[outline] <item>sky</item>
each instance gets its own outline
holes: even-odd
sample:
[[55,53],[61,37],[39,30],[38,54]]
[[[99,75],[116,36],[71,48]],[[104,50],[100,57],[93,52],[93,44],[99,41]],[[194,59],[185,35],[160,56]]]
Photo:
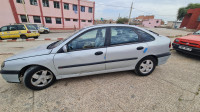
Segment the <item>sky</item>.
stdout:
[[95,1],[95,19],[99,19],[101,18],[108,19],[112,19],[116,20],[119,16],[120,14],[120,17],[128,17],[129,15],[131,5],[132,1],[133,1],[133,8],[131,18],[138,17],[136,16],[143,15],[155,15],[155,18],[158,19],[162,19],[165,21],[174,21],[176,20],[177,12],[180,7],[184,7],[188,5],[190,3],[200,3],[200,0],[90,0],[91,1]]

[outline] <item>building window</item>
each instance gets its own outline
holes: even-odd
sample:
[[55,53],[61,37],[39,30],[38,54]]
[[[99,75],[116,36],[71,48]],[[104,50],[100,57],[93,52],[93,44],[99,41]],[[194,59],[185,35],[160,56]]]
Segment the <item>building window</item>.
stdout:
[[89,7],[88,12],[91,13],[92,13],[92,7]]
[[[17,3],[23,3],[23,1],[21,0],[16,0]],[[24,3],[25,5],[25,0]]]
[[46,23],[52,23],[51,17],[45,17]]
[[22,23],[23,22],[27,22],[27,19],[25,15],[20,15]]
[[56,18],[56,24],[61,24],[61,18]]
[[199,16],[197,21],[200,21],[200,14]]
[[49,0],[42,0],[43,4],[43,7],[49,7]]
[[66,18],[65,21],[70,21],[70,18]]
[[86,22],[86,20],[81,20],[81,22]]
[[93,22],[91,21],[93,20],[88,20],[89,23]]
[[35,23],[41,23],[40,16],[33,16],[34,22]]
[[37,0],[30,0],[30,5],[37,5]]
[[64,9],[69,10],[69,4],[68,3],[64,3]]
[[159,21],[156,21],[156,23],[159,23]]
[[85,12],[85,6],[81,6],[81,12]]
[[54,8],[60,8],[60,6],[59,2],[55,1],[54,2]]
[[74,22],[77,22],[79,20],[77,19],[73,19]]
[[73,5],[73,11],[77,11],[77,5]]

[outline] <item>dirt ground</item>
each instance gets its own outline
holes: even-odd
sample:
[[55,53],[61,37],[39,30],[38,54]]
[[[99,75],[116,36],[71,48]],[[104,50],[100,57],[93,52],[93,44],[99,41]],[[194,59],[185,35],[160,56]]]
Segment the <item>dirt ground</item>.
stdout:
[[[150,112],[154,111],[159,112],[199,112],[200,108],[200,74],[200,58],[183,54],[180,54],[172,50],[172,55],[166,64],[157,67],[153,73],[150,76],[144,77],[137,76],[133,71],[120,72],[81,77],[58,80],[53,86],[41,91],[33,91],[28,89],[22,84],[8,83],[0,76],[0,112],[23,112],[21,111],[35,112],[103,112]],[[42,44],[51,43],[52,41],[30,41],[25,42],[4,42],[0,43],[0,63],[4,61],[7,58],[22,51]]]

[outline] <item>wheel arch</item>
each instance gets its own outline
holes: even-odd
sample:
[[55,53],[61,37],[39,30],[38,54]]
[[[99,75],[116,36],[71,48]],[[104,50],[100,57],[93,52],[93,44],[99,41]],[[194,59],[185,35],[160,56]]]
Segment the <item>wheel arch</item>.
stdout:
[[42,67],[46,69],[47,69],[52,72],[55,77],[55,73],[50,69],[44,66],[35,64],[31,64],[33,65],[28,65],[22,68],[19,73],[18,76],[19,74],[19,78],[24,76],[24,74],[26,71],[28,69],[33,66],[37,66]]
[[156,61],[156,67],[158,64],[158,57],[154,55],[148,55],[146,56],[141,59],[140,60],[140,61],[144,59],[145,58],[149,57],[153,57]]

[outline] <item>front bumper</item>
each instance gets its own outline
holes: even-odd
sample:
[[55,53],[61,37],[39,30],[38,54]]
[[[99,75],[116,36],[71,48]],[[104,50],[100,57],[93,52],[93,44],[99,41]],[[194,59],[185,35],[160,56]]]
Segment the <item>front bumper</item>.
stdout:
[[184,45],[180,45],[183,46],[185,46],[193,49],[191,50],[193,51],[189,51],[181,49],[179,47],[180,44],[172,43],[173,49],[175,49],[175,50],[183,52],[189,54],[193,55],[200,56],[200,48],[193,47]]
[[19,75],[19,71],[13,71],[1,70],[0,73],[1,73],[3,78],[8,82],[13,83],[19,83],[20,82],[19,77],[18,73]]

